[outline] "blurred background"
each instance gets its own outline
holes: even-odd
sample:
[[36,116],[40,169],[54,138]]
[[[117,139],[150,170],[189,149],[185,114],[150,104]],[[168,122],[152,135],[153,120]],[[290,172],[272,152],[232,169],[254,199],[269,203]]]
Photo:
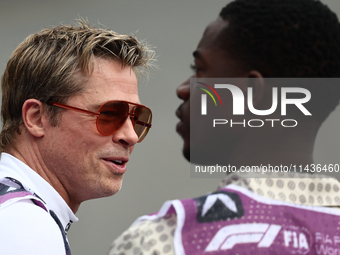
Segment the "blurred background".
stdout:
[[[112,197],[84,202],[76,214],[80,221],[72,225],[68,235],[73,255],[84,254],[106,254],[112,241],[138,217],[158,210],[165,200],[199,196],[216,189],[219,179],[190,178],[189,165],[182,156],[182,139],[176,134],[175,127],[178,120],[174,113],[181,102],[175,94],[176,87],[192,74],[189,66],[193,62],[192,53],[196,47],[206,26],[217,17],[221,10],[230,0],[167,0],[95,0],[61,0],[57,1],[47,0],[0,0],[0,74],[4,71],[6,64],[14,48],[29,35],[42,29],[61,24],[74,24],[74,20],[79,17],[88,18],[91,25],[101,24],[119,33],[134,34],[140,39],[144,39],[154,46],[158,59],[159,70],[151,70],[150,77],[139,85],[139,93],[141,102],[153,110],[153,126],[146,139],[136,146],[129,162],[121,191]],[[338,135],[340,114],[336,111],[323,126],[318,136],[315,151],[315,158],[317,162],[338,163],[340,136]],[[336,0],[323,0],[335,13],[340,14],[340,2]]]

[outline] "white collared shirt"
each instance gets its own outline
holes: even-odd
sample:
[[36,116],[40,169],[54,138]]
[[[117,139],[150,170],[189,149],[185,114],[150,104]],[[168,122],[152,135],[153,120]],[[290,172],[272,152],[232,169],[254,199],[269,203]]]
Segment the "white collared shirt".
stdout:
[[[65,248],[63,238],[60,229],[51,215],[28,199],[19,201],[0,210],[0,248],[1,254],[10,254],[17,255],[21,254],[30,255],[44,254],[55,255],[65,255]],[[7,177],[13,178],[21,182],[24,187],[31,190],[43,200],[48,210],[52,210],[58,217],[65,231],[69,228],[70,223],[78,221],[77,218],[64,200],[54,188],[37,173],[21,161],[11,155],[6,153],[2,153],[0,163],[0,179]]]

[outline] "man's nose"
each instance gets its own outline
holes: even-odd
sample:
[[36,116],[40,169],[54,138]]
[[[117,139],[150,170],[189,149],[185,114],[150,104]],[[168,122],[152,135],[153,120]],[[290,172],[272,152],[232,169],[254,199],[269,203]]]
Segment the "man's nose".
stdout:
[[177,87],[176,92],[178,97],[183,100],[185,101],[189,99],[190,95],[190,83],[189,79],[187,80],[183,83]]
[[130,118],[131,117],[128,117],[122,126],[117,132],[113,134],[113,141],[117,143],[120,143],[126,147],[130,147],[135,145],[138,141],[138,137],[136,133],[134,128],[134,124]]

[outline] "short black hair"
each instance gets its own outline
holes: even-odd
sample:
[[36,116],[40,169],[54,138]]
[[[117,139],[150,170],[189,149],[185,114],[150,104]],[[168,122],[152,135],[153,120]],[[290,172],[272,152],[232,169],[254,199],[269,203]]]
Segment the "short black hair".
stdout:
[[[340,77],[340,25],[336,14],[318,0],[235,0],[221,10],[220,17],[230,23],[220,35],[219,40],[220,47],[225,50],[230,57],[244,68],[258,71],[265,77],[302,77],[306,78],[323,77]],[[340,96],[340,83],[336,88],[332,88],[332,98],[328,102],[325,111],[320,117],[323,121],[333,109],[338,105]],[[328,93],[321,88],[324,93]]]

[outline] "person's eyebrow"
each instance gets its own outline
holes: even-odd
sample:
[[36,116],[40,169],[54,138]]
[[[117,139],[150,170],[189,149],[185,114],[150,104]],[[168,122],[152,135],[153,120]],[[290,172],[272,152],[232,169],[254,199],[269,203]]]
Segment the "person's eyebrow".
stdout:
[[99,111],[99,109],[103,104],[104,103],[99,104],[99,103],[95,104],[89,106],[90,111],[97,112]]

